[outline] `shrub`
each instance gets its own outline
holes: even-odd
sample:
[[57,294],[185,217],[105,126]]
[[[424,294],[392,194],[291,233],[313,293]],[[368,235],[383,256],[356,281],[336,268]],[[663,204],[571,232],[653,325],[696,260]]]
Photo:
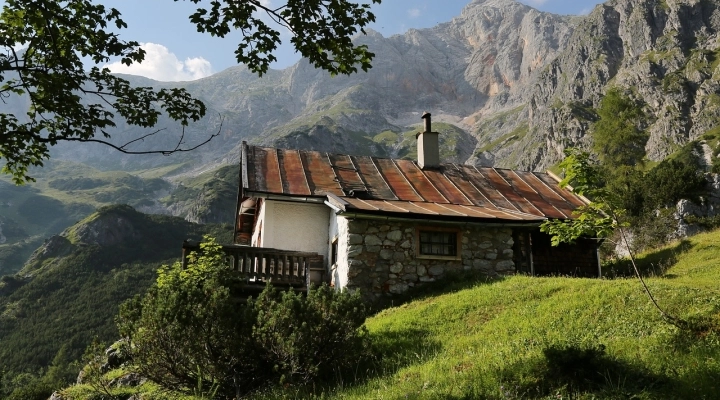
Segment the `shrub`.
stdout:
[[253,337],[264,350],[268,361],[272,364],[280,383],[293,383],[306,384],[314,380],[327,381],[338,373],[350,368],[368,353],[367,331],[363,326],[366,316],[366,311],[358,292],[353,293],[339,292],[324,285],[316,289],[311,289],[305,297],[293,292],[280,293],[268,288],[262,293],[254,305],[257,313],[257,321],[253,331]]
[[256,380],[264,374],[267,368],[251,339],[252,327],[255,318],[252,308],[239,304],[230,291],[238,285],[240,277],[224,265],[224,255],[214,240],[208,239],[201,246],[203,255],[191,255],[188,267],[184,270],[180,263],[160,268],[156,283],[142,299],[136,298],[123,305],[118,318],[118,325],[121,335],[128,337],[131,343],[133,365],[140,374],[166,388],[190,393],[194,387],[217,388],[217,393],[231,397],[244,393],[256,386]]
[[280,293],[268,285],[256,301],[241,299],[242,285],[240,275],[228,267],[221,249],[212,238],[206,237],[201,247],[202,254],[192,254],[185,270],[179,263],[161,268],[156,283],[143,298],[136,298],[124,304],[117,319],[120,333],[130,339],[131,363],[136,371],[166,389],[195,394],[198,388],[206,388],[204,394],[227,398],[238,398],[259,387],[282,383],[304,384],[331,379],[337,371],[356,364],[365,353],[367,337],[364,326],[366,311],[358,293],[338,292],[326,286],[309,290],[306,297],[293,292]]

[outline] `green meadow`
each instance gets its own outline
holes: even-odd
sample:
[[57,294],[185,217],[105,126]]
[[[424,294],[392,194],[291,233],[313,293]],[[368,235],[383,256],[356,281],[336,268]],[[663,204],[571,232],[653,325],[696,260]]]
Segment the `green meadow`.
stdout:
[[[720,390],[720,285],[720,230],[699,235],[640,256],[638,261],[651,291],[665,310],[687,322],[687,327],[681,329],[665,321],[651,303],[635,278],[598,279],[510,277],[489,280],[478,276],[456,276],[415,293],[402,304],[378,312],[365,322],[373,342],[373,359],[360,365],[352,376],[338,376],[337,385],[311,388],[273,388],[253,396],[259,398],[390,399],[712,399]],[[137,387],[117,389],[125,394],[144,392],[145,398],[170,399],[187,398],[160,390],[149,382]],[[70,397],[83,398],[91,389],[87,386],[77,385],[64,390]],[[616,276],[628,267],[621,262],[610,267]]]

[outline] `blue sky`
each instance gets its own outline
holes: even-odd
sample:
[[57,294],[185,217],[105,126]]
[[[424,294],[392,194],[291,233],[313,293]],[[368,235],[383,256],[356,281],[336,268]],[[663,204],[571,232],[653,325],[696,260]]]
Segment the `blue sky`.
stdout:
[[[197,7],[189,1],[157,0],[101,0],[102,4],[119,9],[129,27],[120,33],[125,40],[135,40],[144,44],[147,53],[146,62],[126,68],[111,66],[114,71],[141,75],[160,80],[190,80],[200,78],[235,65],[234,50],[239,41],[232,37],[221,39],[198,33],[187,17]],[[384,0],[382,4],[373,6],[377,21],[371,27],[386,36],[402,33],[411,28],[424,28],[448,21],[460,14],[462,9],[471,0]],[[519,0],[540,10],[560,14],[587,14],[601,0]],[[294,64],[299,57],[286,45],[277,54],[279,61],[272,67],[281,68]],[[281,4],[283,0],[264,0],[273,3]]]

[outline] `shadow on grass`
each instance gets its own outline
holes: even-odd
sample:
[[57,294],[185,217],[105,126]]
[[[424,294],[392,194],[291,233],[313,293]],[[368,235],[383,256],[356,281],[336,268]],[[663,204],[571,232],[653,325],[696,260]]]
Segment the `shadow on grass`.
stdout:
[[506,383],[502,388],[504,398],[535,398],[556,395],[567,395],[571,398],[589,395],[593,398],[632,398],[636,395],[643,394],[652,398],[666,398],[668,388],[674,387],[675,383],[671,378],[653,373],[644,368],[608,356],[603,345],[584,347],[567,345],[565,346],[554,346],[544,349],[542,357],[510,366],[501,373]]
[[705,315],[692,316],[683,320],[684,324],[674,333],[670,342],[673,349],[684,353],[688,353],[699,348],[711,349],[715,353],[706,357],[711,358],[720,357],[720,349],[717,345],[720,340],[720,320],[718,317],[720,314],[720,307],[715,306],[713,310]]
[[274,398],[310,398],[317,397],[324,398],[323,394],[331,393],[362,385],[373,379],[386,377],[394,374],[403,368],[430,360],[435,357],[442,348],[441,343],[432,339],[429,331],[421,329],[407,328],[401,330],[373,332],[370,336],[370,356],[358,363],[353,370],[338,371],[334,379],[320,384],[295,388],[295,392],[291,396],[286,388],[276,387],[267,395],[260,397],[264,399]]
[[405,293],[398,295],[394,295],[392,299],[386,298],[379,299],[372,304],[372,312],[378,312],[390,307],[396,307],[409,302],[468,289],[479,285],[490,284],[503,281],[506,277],[500,276],[492,277],[478,271],[462,271],[460,272],[451,272],[446,274],[441,278],[433,282],[427,282],[415,287],[408,289]]
[[[645,277],[657,277],[674,278],[677,276],[670,274],[666,275],[665,272],[671,267],[676,264],[680,255],[689,251],[692,247],[692,243],[688,240],[683,240],[670,247],[668,247],[649,253],[647,253],[636,259],[636,264],[641,275]],[[635,275],[632,264],[629,259],[625,259],[615,260],[603,265],[604,276],[611,279],[616,278],[631,277]]]
[[401,330],[387,331],[381,331],[371,334],[372,350],[373,357],[368,364],[364,378],[375,378],[394,374],[398,370],[414,364],[421,363],[434,358],[442,348],[442,344],[431,338],[430,332],[424,329],[406,328]]

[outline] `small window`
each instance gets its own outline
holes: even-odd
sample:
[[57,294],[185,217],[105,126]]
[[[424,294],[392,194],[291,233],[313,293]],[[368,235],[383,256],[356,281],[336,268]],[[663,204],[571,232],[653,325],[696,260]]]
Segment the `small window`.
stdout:
[[338,259],[338,241],[337,237],[333,239],[331,246],[331,265],[335,265],[337,263]]
[[419,255],[454,257],[458,255],[458,233],[455,231],[444,231],[420,230],[418,235],[419,239]]

